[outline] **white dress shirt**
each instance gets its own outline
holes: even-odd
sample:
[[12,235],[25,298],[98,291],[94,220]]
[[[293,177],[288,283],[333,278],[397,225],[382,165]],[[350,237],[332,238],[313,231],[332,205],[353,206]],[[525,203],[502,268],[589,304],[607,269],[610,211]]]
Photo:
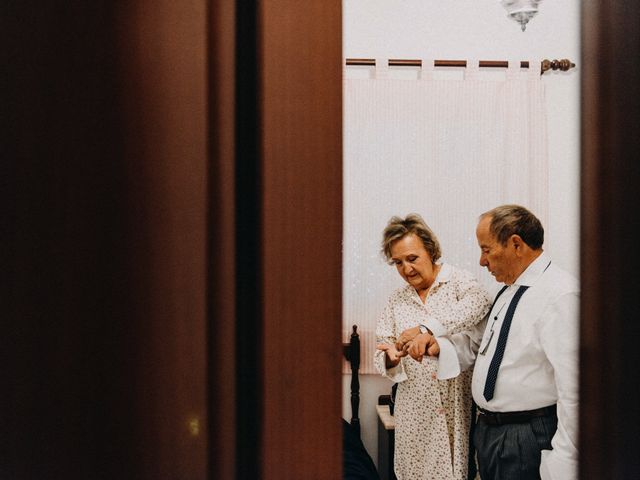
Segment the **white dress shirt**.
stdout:
[[[576,279],[552,263],[548,255],[543,253],[500,295],[487,319],[468,332],[437,338],[441,348],[439,378],[447,378],[475,363],[472,384],[473,398],[480,408],[495,412],[508,412],[530,410],[557,404],[558,428],[551,442],[553,450],[542,451],[541,474],[543,479],[571,480],[577,477],[578,368],[578,337],[579,287]],[[496,348],[497,342],[508,306],[519,286],[530,286],[519,302],[513,318],[503,359],[499,369],[493,400],[486,401],[483,394],[487,373]]]

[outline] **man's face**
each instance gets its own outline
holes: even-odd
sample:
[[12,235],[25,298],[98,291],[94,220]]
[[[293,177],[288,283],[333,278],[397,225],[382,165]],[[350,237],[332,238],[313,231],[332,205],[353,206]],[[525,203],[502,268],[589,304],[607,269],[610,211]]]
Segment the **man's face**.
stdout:
[[485,268],[494,276],[497,281],[509,285],[513,284],[521,272],[520,271],[518,259],[512,240],[508,239],[506,245],[502,245],[498,240],[490,231],[491,217],[486,217],[480,220],[476,230],[476,235],[481,252],[479,264]]

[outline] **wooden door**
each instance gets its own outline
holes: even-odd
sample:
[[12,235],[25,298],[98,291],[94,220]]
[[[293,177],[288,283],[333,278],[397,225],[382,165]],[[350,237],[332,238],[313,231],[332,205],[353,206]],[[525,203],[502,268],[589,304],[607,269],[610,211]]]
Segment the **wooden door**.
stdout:
[[637,301],[640,291],[637,273],[640,268],[640,254],[636,244],[639,231],[638,188],[640,184],[640,164],[637,159],[640,148],[640,66],[636,60],[640,51],[640,36],[637,21],[640,15],[640,5],[635,2],[612,2],[601,0],[584,2],[582,6],[582,185],[581,279],[582,283],[581,308],[581,358],[580,479],[620,478],[640,478],[640,456],[638,452],[637,427],[640,423],[640,390],[637,379],[637,367],[640,363],[640,350],[637,344],[640,333]]
[[212,192],[215,197],[212,223],[212,332],[212,397],[221,407],[212,424],[213,468],[237,478],[303,478],[332,479],[341,477],[341,375],[340,371],[342,194],[341,67],[341,2],[266,1],[262,2],[217,2],[213,9],[212,75],[213,161]]
[[71,1],[59,6],[10,1],[2,17],[10,79],[3,91],[3,131],[8,141],[1,165],[4,197],[3,246],[3,427],[0,476],[10,478],[84,479],[89,478],[340,478],[341,153],[341,6],[339,2],[136,1],[124,3]]
[[9,82],[3,88],[3,131],[8,142],[2,155],[3,211],[3,272],[7,282],[2,286],[3,420],[0,477],[20,479],[111,479],[206,478],[208,470],[207,321],[208,182],[207,1],[81,2],[10,2],[3,6],[4,51]]

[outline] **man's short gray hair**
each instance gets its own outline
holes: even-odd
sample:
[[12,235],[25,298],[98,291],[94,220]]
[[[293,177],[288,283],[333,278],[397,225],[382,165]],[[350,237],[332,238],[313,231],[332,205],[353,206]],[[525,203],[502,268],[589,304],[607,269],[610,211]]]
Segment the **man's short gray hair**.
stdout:
[[542,247],[544,240],[544,230],[540,221],[534,214],[524,207],[517,205],[502,205],[486,212],[481,215],[479,219],[491,218],[490,227],[490,231],[502,245],[505,245],[510,237],[515,234],[520,236],[527,245],[534,250],[538,250]]

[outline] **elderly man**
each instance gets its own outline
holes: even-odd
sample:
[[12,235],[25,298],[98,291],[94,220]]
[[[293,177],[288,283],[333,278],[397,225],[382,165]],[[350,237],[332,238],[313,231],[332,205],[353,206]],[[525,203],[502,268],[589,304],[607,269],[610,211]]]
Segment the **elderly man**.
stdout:
[[570,480],[577,477],[578,359],[578,324],[579,288],[576,279],[556,265],[542,249],[544,230],[538,219],[528,209],[515,205],[504,205],[482,214],[475,233],[481,250],[480,265],[487,268],[497,281],[505,284],[496,297],[487,319],[470,332],[434,338],[429,332],[417,335],[414,328],[402,334],[397,344],[419,361],[424,354],[440,356],[438,378],[449,378],[475,363],[472,382],[472,394],[479,411],[473,439],[476,448],[481,477],[485,479],[547,479]]

